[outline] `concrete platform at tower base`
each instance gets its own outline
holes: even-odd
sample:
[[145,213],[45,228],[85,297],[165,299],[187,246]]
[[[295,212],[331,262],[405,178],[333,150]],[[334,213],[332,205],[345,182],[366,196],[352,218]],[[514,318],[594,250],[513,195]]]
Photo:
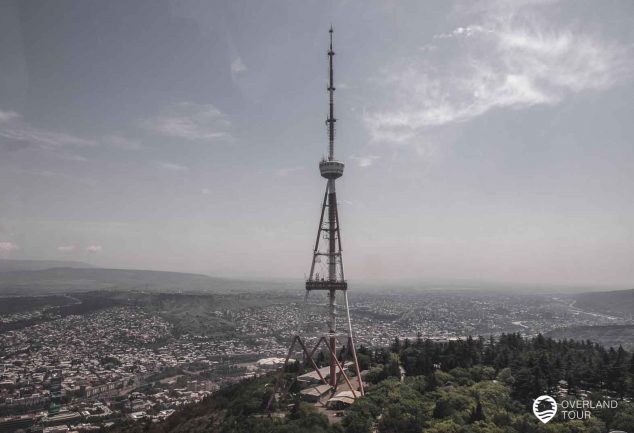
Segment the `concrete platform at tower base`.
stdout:
[[[326,404],[326,407],[331,410],[337,410],[344,409],[348,407],[354,403],[355,397],[351,390],[343,391],[337,393],[334,397],[330,398]],[[357,392],[357,396],[359,395]]]
[[[297,377],[297,381],[302,385],[322,383],[321,379],[316,371],[314,370],[307,373],[301,375]],[[323,377],[324,379],[328,380],[330,376],[330,366],[319,368],[319,372]],[[353,363],[350,361],[346,361],[343,366],[346,371]],[[337,372],[339,373],[338,367]]]
[[[312,371],[301,375],[297,377],[297,381],[302,385],[314,384],[322,382],[317,372],[318,371]],[[319,371],[326,381],[330,376],[330,367],[326,366],[319,369]]]
[[319,385],[313,386],[307,388],[300,391],[300,394],[303,400],[314,403],[318,402],[323,398],[329,395],[332,389],[330,385],[323,384]]

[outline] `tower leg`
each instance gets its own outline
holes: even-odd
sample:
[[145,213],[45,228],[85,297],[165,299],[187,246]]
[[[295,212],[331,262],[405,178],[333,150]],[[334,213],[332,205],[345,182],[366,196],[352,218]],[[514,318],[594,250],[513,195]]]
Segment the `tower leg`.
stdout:
[[[336,211],[337,207],[335,187],[335,181],[329,178],[328,185],[328,223],[329,245],[329,281],[337,281],[336,268],[337,259],[336,254]],[[335,331],[336,333],[336,313],[335,309],[336,301],[336,290],[330,290],[329,295],[329,329],[330,335],[329,346],[331,354],[336,358],[337,349]],[[337,381],[336,369],[334,360],[331,360],[330,367],[330,382],[331,386],[336,387]]]
[[351,351],[354,362],[360,393],[363,397],[365,393],[359,364],[353,337],[352,325],[351,324],[349,305],[347,294],[347,292],[344,292],[344,298],[346,306],[346,311],[348,323],[349,337],[349,348]]
[[[336,364],[336,359],[331,359],[330,366],[330,386],[336,387],[337,383]],[[331,358],[337,358],[336,357],[337,349],[336,344],[336,340],[335,336],[330,336],[329,343]]]
[[270,397],[267,404],[267,411],[271,406],[272,402],[275,400],[275,396],[279,389],[280,388],[285,368],[289,360],[296,342],[300,338],[296,335],[294,335],[291,342],[285,361],[280,370],[276,378],[274,387],[273,392]]

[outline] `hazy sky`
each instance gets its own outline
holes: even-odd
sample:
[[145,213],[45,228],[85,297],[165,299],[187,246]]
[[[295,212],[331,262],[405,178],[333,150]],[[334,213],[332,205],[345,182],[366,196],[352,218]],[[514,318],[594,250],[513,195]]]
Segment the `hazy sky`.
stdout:
[[308,271],[325,181],[319,176],[317,163],[326,150],[327,29],[335,26],[337,156],[346,163],[346,173],[338,183],[346,275],[350,281],[388,280],[445,281],[480,280],[591,286],[630,286],[634,280],[634,48],[634,1],[300,1],[0,0],[0,253],[1,257],[80,260],[103,266],[203,272],[223,276],[300,278]]

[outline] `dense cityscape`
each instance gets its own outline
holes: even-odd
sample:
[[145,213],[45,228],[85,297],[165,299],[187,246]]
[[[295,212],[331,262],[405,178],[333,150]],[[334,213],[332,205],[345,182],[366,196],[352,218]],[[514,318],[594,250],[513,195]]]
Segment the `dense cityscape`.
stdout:
[[[201,316],[185,326],[172,313],[180,299],[178,294],[167,304],[156,307],[154,295],[137,294],[134,303],[120,304],[77,314],[64,314],[62,308],[44,304],[36,308],[0,315],[0,324],[6,327],[0,336],[0,424],[6,429],[39,423],[46,432],[69,431],[91,431],[126,419],[159,421],[168,417],[180,406],[199,401],[227,383],[265,373],[278,367],[287,352],[290,333],[300,325],[306,334],[318,335],[320,329],[320,312],[325,308],[320,297],[312,298],[306,303],[291,294],[277,294],[288,301],[261,306],[252,306],[247,300],[262,295],[238,296],[230,307],[224,302],[208,316]],[[397,336],[402,340],[419,338],[441,341],[465,338],[469,335],[495,335],[514,332],[530,337],[565,327],[631,324],[631,318],[580,310],[572,297],[564,295],[513,295],[490,292],[435,290],[403,294],[358,293],[351,309],[359,345],[368,348],[388,346]],[[224,332],[208,332],[204,321],[222,321]],[[79,307],[87,298],[83,296],[67,296],[66,302]],[[191,296],[182,295],[182,303],[191,302]],[[204,295],[195,295],[194,299],[209,299]],[[122,293],[113,293],[112,298],[121,298]],[[50,303],[61,303],[54,295]],[[55,391],[55,382],[60,381],[59,390]]]

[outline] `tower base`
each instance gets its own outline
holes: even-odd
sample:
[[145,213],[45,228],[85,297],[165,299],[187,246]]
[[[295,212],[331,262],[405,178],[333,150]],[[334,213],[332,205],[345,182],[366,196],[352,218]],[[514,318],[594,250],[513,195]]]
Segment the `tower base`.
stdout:
[[[330,386],[332,396],[337,392],[337,388],[340,383],[345,383],[346,387],[352,394],[355,399],[364,396],[364,388],[354,346],[352,339],[348,335],[348,346],[345,348],[351,352],[356,374],[357,387],[354,387],[353,383],[346,373],[344,364],[337,356],[337,349],[333,350],[332,341],[336,341],[336,337],[329,335],[321,336],[311,350],[308,350],[304,341],[301,336],[296,334],[292,338],[290,346],[284,363],[281,367],[276,378],[274,390],[267,403],[267,411],[271,411],[273,402],[276,400],[280,401],[287,395],[291,388],[298,380],[300,374],[296,373],[292,379],[288,383],[283,383],[283,377],[291,355],[297,344],[301,347],[304,358],[302,368],[311,367],[318,377],[321,384]],[[325,376],[317,364],[314,357],[320,347],[325,347],[330,356],[329,377]]]

